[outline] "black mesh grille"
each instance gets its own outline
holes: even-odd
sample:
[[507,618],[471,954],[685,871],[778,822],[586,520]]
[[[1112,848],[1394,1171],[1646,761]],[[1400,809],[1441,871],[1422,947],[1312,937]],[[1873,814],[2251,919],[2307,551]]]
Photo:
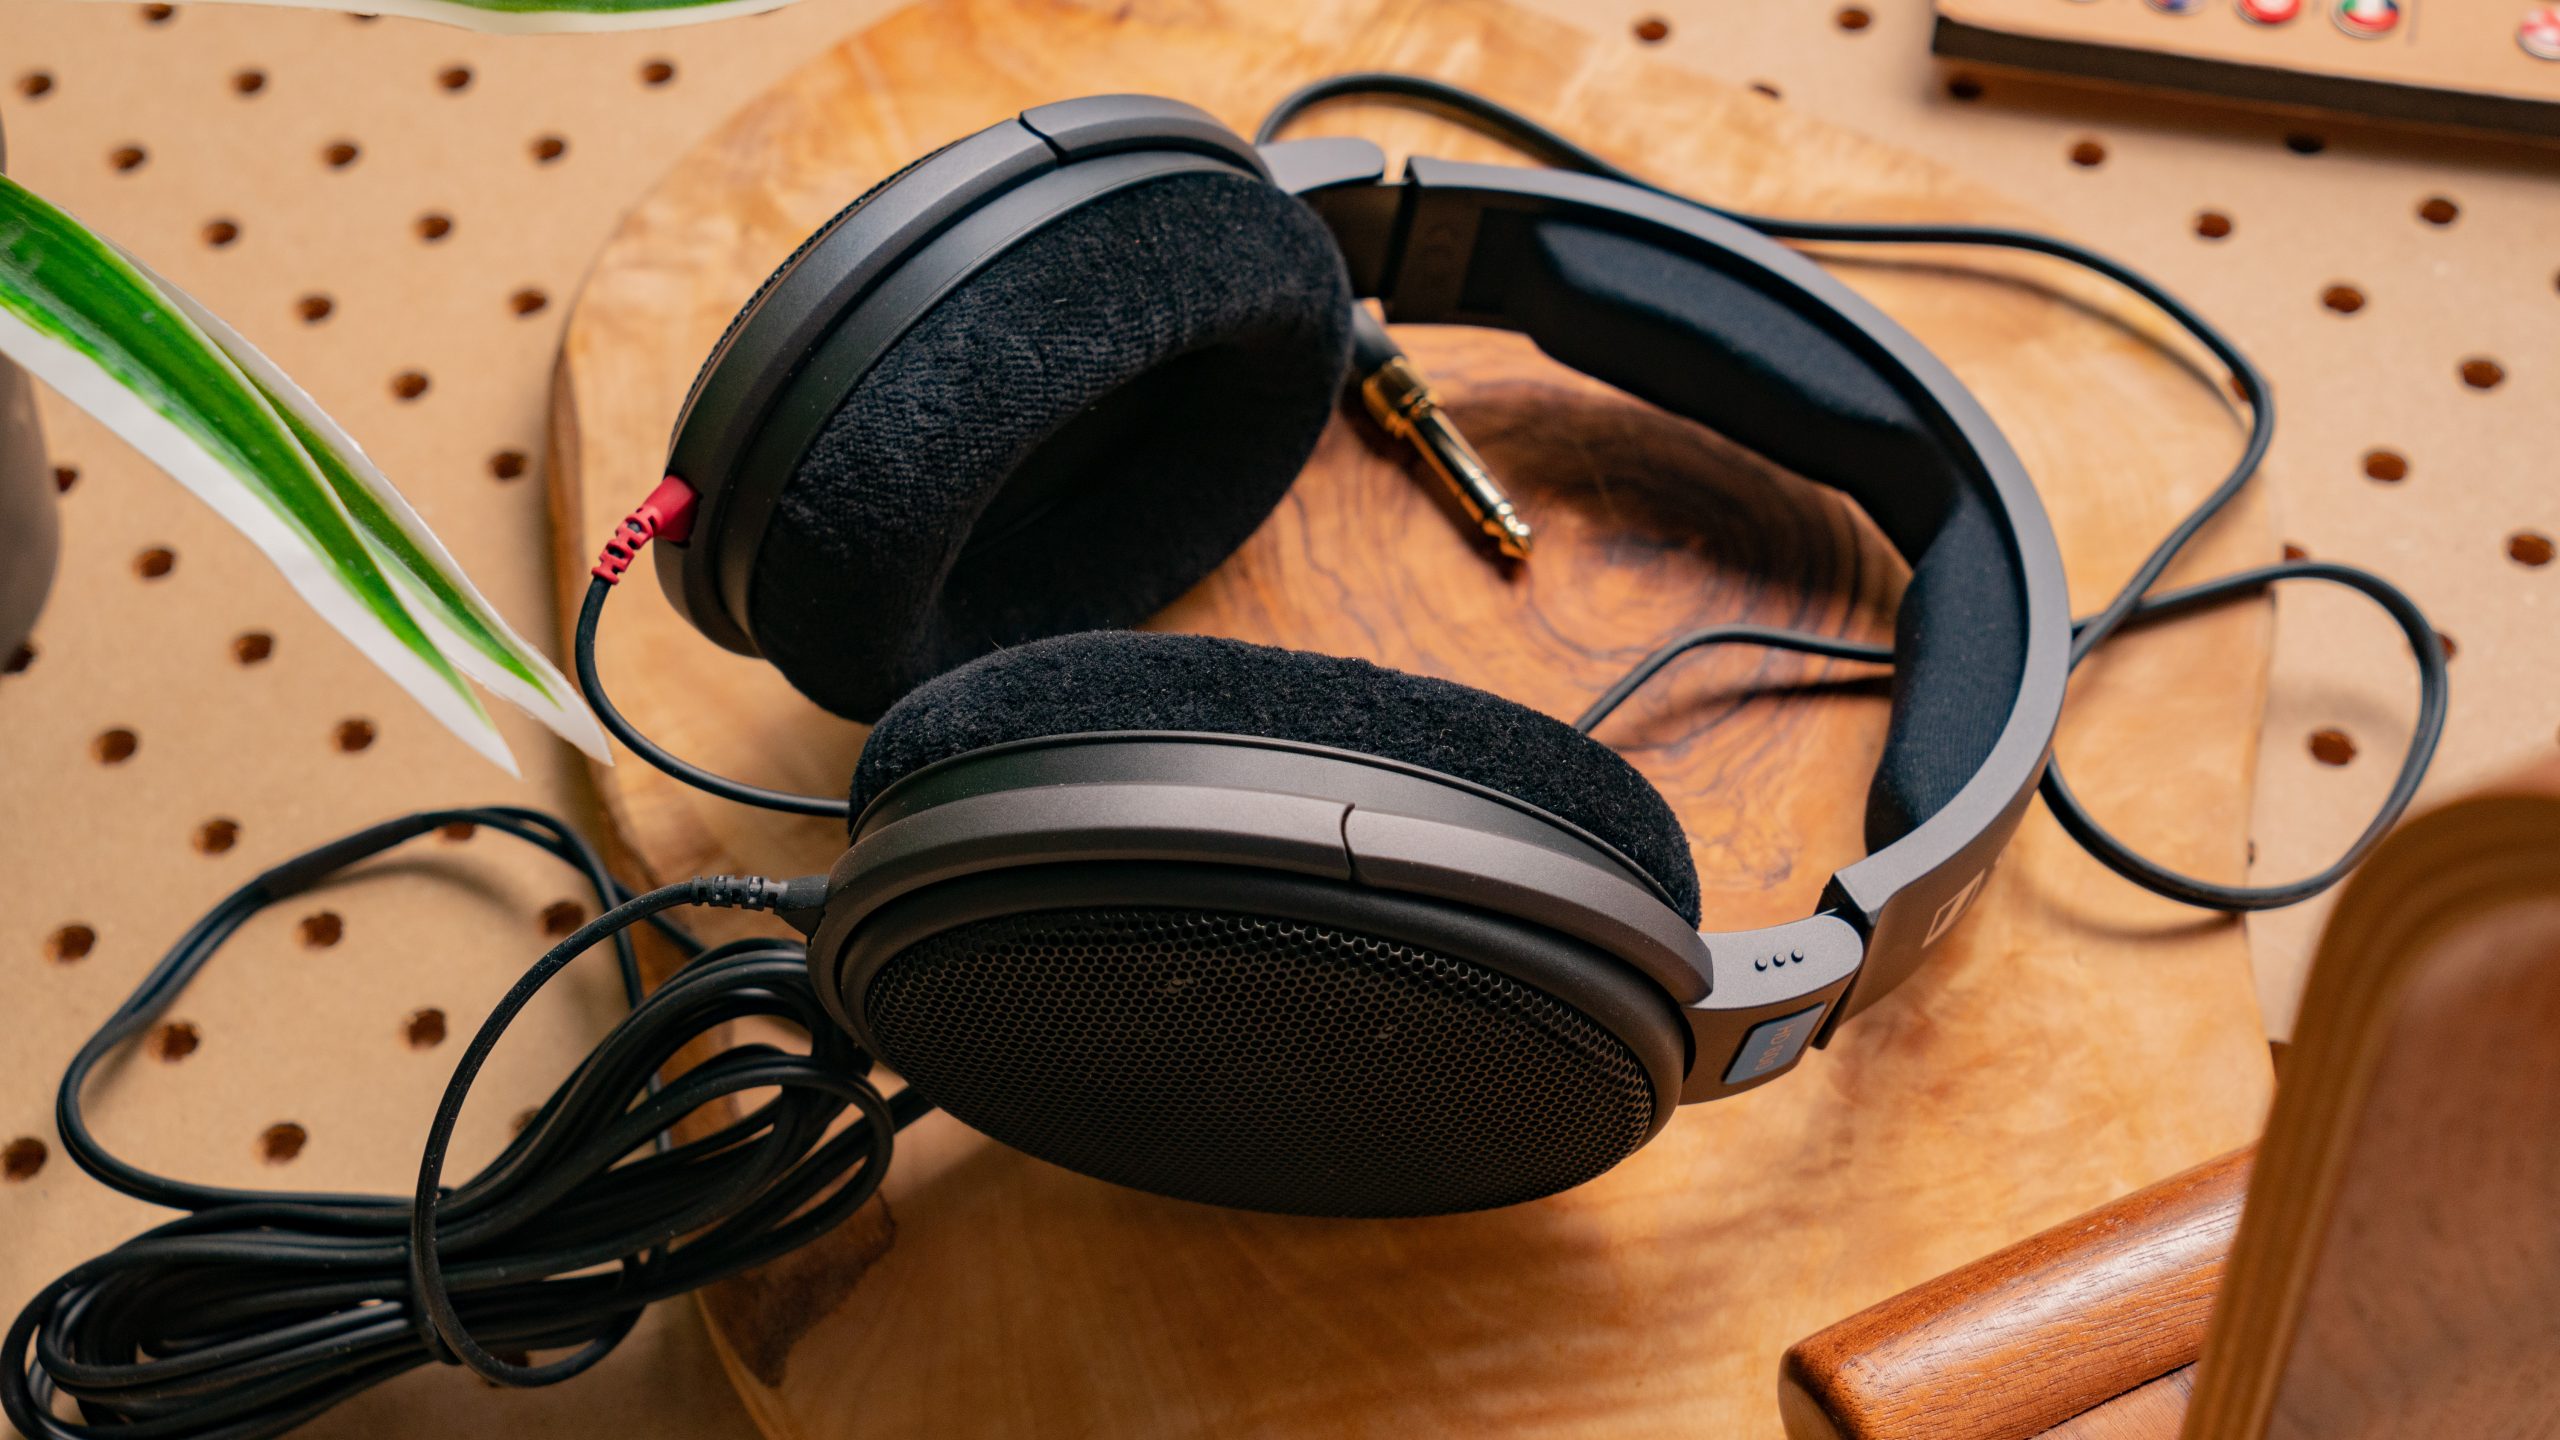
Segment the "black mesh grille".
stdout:
[[1568,1188],[1604,1171],[1644,1143],[1654,1112],[1653,1092],[1638,1058],[1615,1036],[1555,997],[1463,959],[1347,930],[1271,917],[1187,909],[1096,908],[1006,916],[949,929],[890,958],[871,980],[863,1010],[885,1061],[966,1124],[1050,1162],[1139,1189],[1215,1204],[1301,1214],[1379,1216],[1454,1212],[1516,1203]]

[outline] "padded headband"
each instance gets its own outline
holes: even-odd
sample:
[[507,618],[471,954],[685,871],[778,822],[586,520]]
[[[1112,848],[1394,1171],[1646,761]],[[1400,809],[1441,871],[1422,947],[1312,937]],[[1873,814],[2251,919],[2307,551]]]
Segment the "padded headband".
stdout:
[[1478,325],[1526,333],[1549,356],[1704,425],[1858,502],[1913,567],[1899,613],[1892,717],[1868,809],[1870,856],[1836,875],[1822,903],[1863,920],[1869,955],[1852,1007],[1889,990],[1964,908],[2034,790],[2058,720],[2069,649],[2067,595],[2050,527],[2023,468],[1978,403],[1923,345],[1806,259],[1745,227],[1647,190],[1592,176],[1414,158],[1401,184],[1383,184],[1383,156],[1369,142],[1327,138],[1266,147],[1276,180],[1313,202],[1344,248],[1356,293],[1381,299],[1389,321]]

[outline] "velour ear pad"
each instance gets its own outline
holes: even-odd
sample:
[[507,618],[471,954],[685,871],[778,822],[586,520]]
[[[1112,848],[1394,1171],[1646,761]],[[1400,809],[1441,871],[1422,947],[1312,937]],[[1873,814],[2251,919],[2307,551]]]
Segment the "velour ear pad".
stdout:
[[1552,717],[1479,689],[1351,659],[1202,636],[1126,631],[1070,634],[991,654],[917,689],[878,722],[857,764],[851,795],[854,814],[898,780],[933,763],[987,746],[1047,736],[1118,731],[1168,731],[1233,734],[1305,742],[1417,765],[1494,789],[1579,826],[1621,852],[1658,882],[1688,923],[1699,922],[1699,885],[1684,831],[1660,793],[1617,753]]
[[1161,177],[1092,201],[1025,238],[942,300],[882,357],[825,426],[781,496],[749,582],[749,622],[758,647],[805,695],[848,718],[873,720],[914,686],[988,651],[1053,634],[1138,623],[1207,575],[1250,535],[1288,489],[1333,411],[1347,364],[1352,300],[1339,251],[1311,209],[1266,183],[1240,174],[1196,172]]

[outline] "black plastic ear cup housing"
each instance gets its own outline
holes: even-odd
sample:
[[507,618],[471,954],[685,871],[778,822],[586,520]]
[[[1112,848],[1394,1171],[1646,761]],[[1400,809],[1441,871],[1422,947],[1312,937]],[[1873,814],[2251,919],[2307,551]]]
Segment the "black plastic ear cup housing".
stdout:
[[1203,636],[1141,632],[1095,632],[1054,638],[989,655],[920,688],[880,719],[857,764],[851,799],[855,815],[897,781],[938,761],[1015,740],[1099,732],[1197,732],[1299,741],[1413,764],[1496,790],[1579,827],[1643,869],[1686,923],[1698,924],[1701,892],[1680,821],[1656,789],[1616,752],[1544,714],[1479,689],[1352,659]]
[[827,423],[783,493],[754,567],[750,611],[756,643],[801,691],[838,714],[873,720],[915,685],[991,650],[1062,632],[1136,624],[1206,576],[1267,516],[1301,468],[1332,411],[1347,363],[1351,301],[1339,253],[1306,206],[1253,176],[1201,172],[1166,176],[1100,197],[1029,236],[940,302],[885,355]]

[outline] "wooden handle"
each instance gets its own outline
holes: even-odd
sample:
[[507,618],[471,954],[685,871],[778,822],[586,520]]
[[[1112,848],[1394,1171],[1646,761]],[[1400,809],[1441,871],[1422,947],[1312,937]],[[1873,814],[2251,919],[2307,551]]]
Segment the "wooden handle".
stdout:
[[1878,1304],[1799,1342],[1784,1355],[1780,1398],[1787,1434],[1795,1440],[2025,1440],[2197,1359],[2235,1231],[2255,1148],[2212,1160]]

